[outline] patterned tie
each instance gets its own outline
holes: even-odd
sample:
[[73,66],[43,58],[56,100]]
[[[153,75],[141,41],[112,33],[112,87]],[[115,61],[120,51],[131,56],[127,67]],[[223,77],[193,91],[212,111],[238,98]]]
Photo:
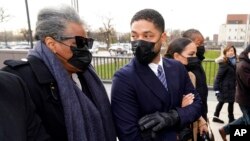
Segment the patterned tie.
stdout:
[[157,76],[167,90],[168,90],[167,85],[165,74],[164,75],[163,69],[161,65],[158,65],[158,70],[157,68],[158,74],[158,76]]

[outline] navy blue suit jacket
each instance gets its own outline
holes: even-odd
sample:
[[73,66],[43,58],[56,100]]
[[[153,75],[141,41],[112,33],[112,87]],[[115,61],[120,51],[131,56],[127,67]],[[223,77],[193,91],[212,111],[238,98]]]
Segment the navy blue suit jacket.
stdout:
[[[115,122],[119,140],[122,141],[143,141],[139,127],[138,122],[140,118],[148,114],[151,114],[157,111],[162,112],[167,112],[172,109],[176,109],[180,117],[180,126],[172,129],[164,129],[154,141],[167,140],[172,141],[176,140],[176,130],[180,127],[182,127],[193,122],[198,119],[201,115],[201,100],[199,96],[195,90],[191,82],[188,74],[184,66],[180,63],[174,60],[170,59],[163,58],[163,66],[166,76],[167,83],[168,87],[168,91],[166,90],[161,82],[148,65],[142,65],[134,58],[130,63],[115,73],[113,80],[112,88],[111,93],[111,102],[112,110]],[[187,107],[181,108],[181,103],[183,96],[183,95],[190,93],[195,93],[195,98],[193,103]]]

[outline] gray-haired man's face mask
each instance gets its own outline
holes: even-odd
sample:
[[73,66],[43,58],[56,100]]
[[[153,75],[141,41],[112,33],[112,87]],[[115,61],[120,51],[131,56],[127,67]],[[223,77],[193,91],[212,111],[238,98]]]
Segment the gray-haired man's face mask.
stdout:
[[90,38],[87,38],[79,36],[75,36],[75,37],[59,37],[59,39],[57,40],[63,41],[61,40],[73,39],[75,38],[76,44],[78,46],[70,46],[65,44],[61,42],[59,43],[61,43],[69,47],[70,47],[71,50],[73,54],[71,58],[68,61],[68,63],[80,70],[83,71],[86,69],[91,62],[92,60],[92,55],[90,51],[88,50],[92,48],[93,42],[94,40]]

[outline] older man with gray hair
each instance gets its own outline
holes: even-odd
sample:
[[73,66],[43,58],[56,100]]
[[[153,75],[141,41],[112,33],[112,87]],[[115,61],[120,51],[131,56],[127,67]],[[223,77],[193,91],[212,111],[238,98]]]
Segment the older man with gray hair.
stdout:
[[7,65],[3,70],[19,75],[27,85],[33,101],[36,107],[36,112],[41,118],[43,125],[53,141],[115,141],[115,131],[112,119],[109,101],[104,87],[91,65],[92,56],[88,49],[92,47],[93,39],[87,37],[86,29],[82,21],[73,8],[66,6],[53,8],[44,8],[39,12],[36,25],[36,32],[35,36],[38,41],[34,49],[30,50],[27,57],[28,61],[6,60],[5,63]]

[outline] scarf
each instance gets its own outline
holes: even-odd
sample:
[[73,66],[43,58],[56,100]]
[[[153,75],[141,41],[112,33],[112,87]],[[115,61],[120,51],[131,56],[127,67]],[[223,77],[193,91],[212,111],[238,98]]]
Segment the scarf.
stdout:
[[[111,141],[115,140],[115,132],[110,109],[110,106],[105,89],[102,83],[90,65],[84,73],[83,71],[83,77],[88,81],[87,84],[90,91],[93,97],[93,102],[76,86],[70,76],[54,53],[40,41],[36,44],[35,48],[29,51],[28,55],[32,55],[37,57],[41,59],[46,65],[54,77],[56,81],[58,86],[60,99],[64,110],[65,123],[68,137],[68,141]],[[109,131],[106,130],[109,129]]]

